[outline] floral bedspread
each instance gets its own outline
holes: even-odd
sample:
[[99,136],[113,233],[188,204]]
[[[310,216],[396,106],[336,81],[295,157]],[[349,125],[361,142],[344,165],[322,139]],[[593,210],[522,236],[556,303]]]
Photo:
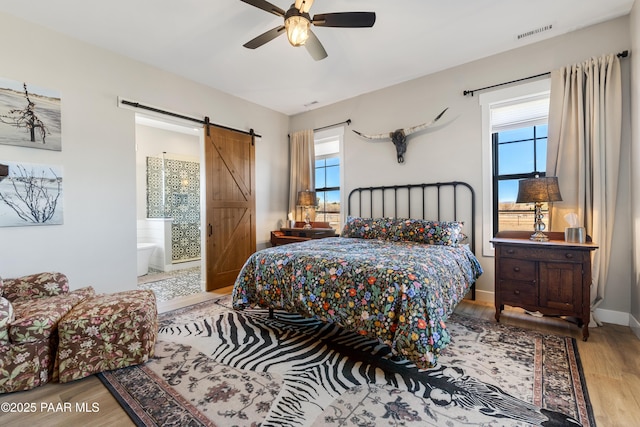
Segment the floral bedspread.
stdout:
[[295,312],[308,317],[316,316],[325,322],[334,322],[346,328],[380,340],[390,346],[394,354],[405,357],[422,369],[434,366],[440,351],[451,341],[445,322],[473,282],[483,273],[479,262],[466,245],[455,246],[429,245],[419,243],[336,237],[309,241],[265,249],[255,253],[248,259],[236,280],[233,292],[233,308],[240,309],[258,306]]

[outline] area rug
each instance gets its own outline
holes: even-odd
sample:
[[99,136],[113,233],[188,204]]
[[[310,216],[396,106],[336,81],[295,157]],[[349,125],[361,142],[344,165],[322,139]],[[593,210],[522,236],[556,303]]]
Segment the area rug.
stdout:
[[388,347],[333,325],[277,311],[275,318],[269,318],[266,310],[232,310],[229,296],[160,315],[159,339],[154,358],[147,364],[104,373],[98,375],[138,426],[463,426],[521,426],[525,425],[564,426],[572,425],[595,426],[575,340],[453,314],[448,322],[453,342],[443,351],[435,368],[421,371],[408,362],[391,357]]

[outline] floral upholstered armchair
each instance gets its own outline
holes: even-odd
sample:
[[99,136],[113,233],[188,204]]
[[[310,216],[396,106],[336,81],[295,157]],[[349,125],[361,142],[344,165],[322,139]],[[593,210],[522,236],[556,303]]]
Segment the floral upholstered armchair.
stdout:
[[68,278],[62,273],[49,272],[26,276],[14,279],[0,279],[0,393],[4,393],[34,388],[55,379],[54,365],[58,341],[58,333],[57,328],[59,320],[77,304],[94,295],[94,288],[88,287],[69,292]]

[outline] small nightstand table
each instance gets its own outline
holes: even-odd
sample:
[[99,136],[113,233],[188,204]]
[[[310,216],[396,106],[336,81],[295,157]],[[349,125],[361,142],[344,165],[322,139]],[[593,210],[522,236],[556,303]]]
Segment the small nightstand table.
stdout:
[[546,232],[550,239],[547,243],[529,240],[530,232],[499,232],[491,241],[495,248],[495,318],[498,322],[505,305],[522,308],[528,311],[541,313],[545,315],[574,317],[582,328],[583,341],[586,341],[589,335],[588,327],[590,318],[591,252],[599,247],[590,241],[584,244],[564,242],[564,232]]
[[284,227],[276,231],[272,231],[270,240],[272,245],[276,246],[314,239],[318,239],[337,236],[335,229],[329,227],[329,224],[321,222],[316,223],[312,223],[313,227],[311,228],[302,228],[303,223],[298,222],[294,228],[286,228]]

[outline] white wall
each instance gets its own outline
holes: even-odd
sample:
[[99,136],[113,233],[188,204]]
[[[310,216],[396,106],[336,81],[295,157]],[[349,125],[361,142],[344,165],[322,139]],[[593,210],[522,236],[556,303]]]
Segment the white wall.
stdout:
[[256,143],[256,175],[257,243],[263,247],[269,238],[269,232],[283,216],[287,202],[288,175],[287,138],[289,117],[141,63],[89,45],[5,14],[0,14],[0,40],[19,40],[19,44],[8,42],[3,45],[0,73],[3,77],[57,90],[62,96],[62,152],[57,152],[0,145],[0,160],[62,165],[64,173],[64,225],[36,227],[8,227],[0,229],[0,276],[11,277],[46,270],[62,271],[69,276],[72,289],[91,284],[100,292],[112,292],[136,288],[136,172],[134,111],[117,107],[118,97],[200,118],[208,115],[214,123],[245,130],[252,128],[263,137]]
[[[481,162],[481,110],[477,97],[463,97],[463,91],[474,89],[550,71],[564,65],[580,62],[592,56],[618,52],[630,48],[629,17],[618,19],[470,63],[292,117],[291,131],[321,126],[351,118],[352,123],[345,133],[344,145],[345,167],[345,193],[358,186],[462,180],[468,182],[475,188],[478,199],[477,224],[482,224],[482,182],[483,172]],[[621,165],[620,214],[616,224],[620,241],[612,268],[616,280],[609,280],[609,291],[601,308],[629,314],[630,273],[629,208],[629,161]],[[426,122],[435,117],[445,106],[450,108],[441,120],[443,124],[409,140],[404,164],[397,164],[394,148],[390,142],[380,143],[368,142],[354,134],[351,129],[371,134],[386,132]],[[485,272],[478,282],[479,295],[493,301],[493,257],[480,257]],[[629,158],[629,111],[625,112],[624,120],[626,129],[622,152]],[[623,71],[628,74],[629,63],[623,59]],[[482,241],[478,233],[476,241]]]
[[631,187],[632,199],[631,212],[632,222],[633,264],[631,290],[631,324],[637,336],[640,337],[640,57],[637,53],[640,48],[640,2],[636,1],[630,14],[631,30],[631,88],[630,92],[632,100],[631,111],[631,131],[632,135],[631,150]]

